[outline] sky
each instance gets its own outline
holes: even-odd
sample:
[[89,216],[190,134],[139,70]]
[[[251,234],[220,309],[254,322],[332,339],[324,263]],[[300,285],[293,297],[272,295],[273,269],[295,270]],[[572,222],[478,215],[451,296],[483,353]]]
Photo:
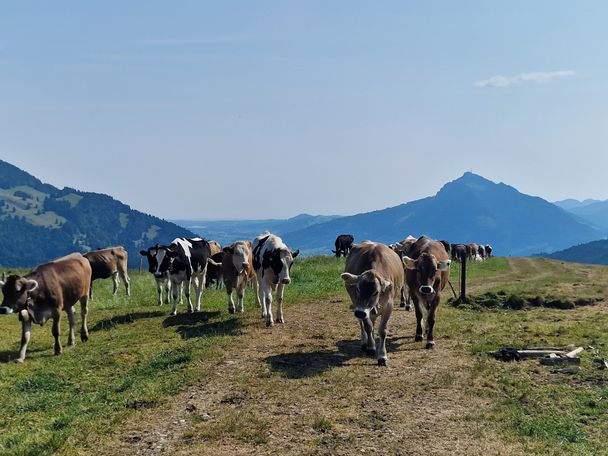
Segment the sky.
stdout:
[[0,2],[0,157],[55,186],[109,194],[132,207],[168,219],[229,219],[287,217],[299,214],[351,214],[389,207],[436,193],[443,184],[469,171],[552,201],[567,198],[608,198],[608,26],[608,2],[547,0],[477,1],[248,1],[38,1]]

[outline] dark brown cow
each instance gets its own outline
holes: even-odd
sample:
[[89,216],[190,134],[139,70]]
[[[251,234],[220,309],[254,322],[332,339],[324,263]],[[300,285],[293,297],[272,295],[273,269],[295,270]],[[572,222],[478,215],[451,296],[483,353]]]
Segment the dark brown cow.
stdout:
[[435,344],[433,334],[436,311],[440,301],[440,293],[448,282],[450,270],[450,260],[444,247],[440,242],[432,240],[425,236],[421,236],[416,242],[412,248],[409,256],[403,257],[403,262],[406,268],[406,282],[409,288],[411,297],[414,303],[417,323],[415,340],[420,342],[423,338],[422,322],[423,318],[423,304],[427,311],[427,321],[426,325],[427,341],[426,348],[433,348]]
[[127,272],[128,254],[126,250],[121,246],[95,250],[88,252],[83,255],[90,262],[92,273],[90,292],[90,298],[92,299],[93,280],[113,278],[113,294],[116,295],[120,284],[120,278],[124,280],[127,295],[130,296],[130,280]]
[[22,334],[18,362],[24,362],[27,346],[30,340],[32,323],[43,325],[49,319],[53,319],[52,333],[55,339],[54,350],[56,356],[62,352],[59,336],[61,311],[65,310],[67,314],[69,325],[68,345],[74,345],[74,334],[75,318],[73,305],[80,300],[82,323],[80,334],[82,342],[88,341],[88,331],[86,322],[87,312],[87,306],[92,273],[90,263],[79,253],[74,253],[39,266],[24,276],[12,275],[7,278],[6,282],[0,282],[4,296],[3,305],[10,307],[17,312],[22,323]]
[[224,251],[220,251],[220,252],[213,254],[208,261],[207,270],[205,280],[205,287],[210,289],[214,282],[217,290],[221,289],[222,283],[222,271],[221,264],[225,255]]
[[[400,256],[383,244],[364,241],[363,243],[355,245],[347,257],[345,271],[341,276],[345,283],[346,289],[352,302],[355,317],[359,319],[361,334],[361,345],[363,350],[374,352],[379,366],[386,366],[387,360],[386,346],[387,324],[392,312],[393,304],[399,300],[404,283],[403,267]],[[380,325],[378,329],[379,336],[379,342],[376,346],[374,331],[375,320],[381,316]]]
[[[224,255],[221,265],[221,269],[228,299],[228,310],[231,314],[235,312],[235,308],[232,293],[234,289],[237,293],[237,300],[236,311],[239,312],[244,312],[244,304],[243,304],[245,289],[248,282],[256,276],[253,266],[252,243],[248,241],[238,241],[223,249]],[[255,293],[257,306],[261,307],[260,300],[258,294],[258,285],[256,280],[252,280]]]
[[451,244],[451,253],[452,259],[456,261],[461,262],[466,258],[468,257],[468,252],[467,247],[463,244]]

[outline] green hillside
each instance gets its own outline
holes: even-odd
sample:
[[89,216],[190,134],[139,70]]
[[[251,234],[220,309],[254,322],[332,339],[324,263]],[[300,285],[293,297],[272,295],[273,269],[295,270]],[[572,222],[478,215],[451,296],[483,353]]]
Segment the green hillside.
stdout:
[[74,251],[87,251],[91,249],[115,245],[123,245],[130,252],[129,263],[133,267],[139,264],[139,249],[154,243],[167,243],[179,236],[195,236],[190,231],[166,221],[135,210],[107,195],[79,191],[68,187],[60,190],[39,180],[9,163],[0,160],[0,265],[7,267],[30,267]]

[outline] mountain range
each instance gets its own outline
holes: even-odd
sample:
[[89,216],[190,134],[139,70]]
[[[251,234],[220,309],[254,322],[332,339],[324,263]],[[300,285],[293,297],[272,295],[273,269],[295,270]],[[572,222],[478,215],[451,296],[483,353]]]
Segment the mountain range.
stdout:
[[179,236],[195,236],[189,230],[156,217],[137,211],[107,195],[80,191],[69,187],[59,189],[51,185],[43,183],[37,178],[6,162],[0,160],[0,264],[5,267],[30,267],[74,251],[86,251],[96,248],[122,244],[129,252],[129,267],[139,266],[139,249],[154,243],[167,243]]
[[112,245],[124,245],[130,253],[130,267],[138,266],[140,249],[156,243],[168,243],[176,237],[197,235],[216,240],[224,245],[239,239],[251,239],[261,232],[269,230],[278,234],[294,249],[300,249],[303,254],[330,254],[336,235],[344,233],[353,234],[356,242],[368,239],[389,243],[405,238],[409,234],[416,236],[423,234],[452,242],[492,244],[497,255],[530,255],[539,252],[554,252],[604,238],[608,232],[608,202],[566,200],[553,204],[541,198],[524,194],[504,183],[495,183],[476,174],[468,173],[444,185],[435,195],[384,209],[348,216],[332,216],[301,214],[286,220],[179,221],[171,222],[137,211],[107,195],[80,191],[69,187],[60,189],[48,184],[10,164],[0,160],[0,265],[9,267],[32,266],[73,251],[81,251]]

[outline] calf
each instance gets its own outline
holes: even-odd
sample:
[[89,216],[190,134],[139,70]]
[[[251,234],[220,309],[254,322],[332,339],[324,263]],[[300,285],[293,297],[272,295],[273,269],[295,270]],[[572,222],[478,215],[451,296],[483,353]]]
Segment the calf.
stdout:
[[88,341],[87,316],[87,306],[92,274],[90,262],[79,253],[74,253],[39,266],[29,273],[22,277],[18,275],[10,275],[5,282],[0,282],[4,297],[2,306],[7,306],[19,313],[19,318],[22,323],[22,334],[18,362],[24,361],[28,344],[30,340],[32,323],[43,325],[49,319],[53,319],[52,332],[55,340],[54,347],[55,356],[63,352],[59,339],[61,310],[65,311],[67,315],[69,324],[68,345],[74,345],[74,328],[75,324],[74,303],[80,301],[82,322],[80,334],[82,342]]
[[154,276],[162,277],[168,272],[171,283],[173,302],[173,306],[170,315],[176,315],[178,298],[181,303],[181,292],[183,287],[188,303],[188,312],[193,313],[193,307],[190,292],[191,285],[194,285],[196,298],[196,311],[200,311],[201,298],[204,287],[206,273],[208,261],[211,256],[210,242],[200,238],[189,239],[185,238],[175,238],[169,246],[159,246],[157,254],[157,269]]
[[448,282],[451,263],[444,247],[441,243],[422,236],[416,242],[412,248],[410,255],[403,258],[403,263],[406,269],[406,279],[415,308],[417,322],[415,340],[420,342],[423,338],[422,322],[423,318],[423,303],[427,313],[427,321],[426,325],[427,341],[426,348],[433,348],[435,344],[433,333],[436,311],[440,301],[440,293]]
[[130,296],[130,280],[127,272],[128,254],[126,250],[121,246],[95,250],[82,254],[90,263],[92,271],[92,275],[89,296],[92,300],[93,281],[99,279],[113,278],[113,294],[116,295],[120,282],[120,278],[124,280],[127,295]]
[[[253,265],[252,243],[249,241],[238,241],[223,249],[224,256],[221,265],[221,271],[225,286],[228,299],[228,310],[231,314],[235,312],[235,308],[232,293],[235,289],[237,293],[237,299],[236,312],[245,312],[243,303],[245,290],[248,281],[255,278],[255,273]],[[258,295],[258,286],[257,281],[253,280],[257,306],[260,307],[260,298]]]
[[253,266],[256,273],[258,284],[258,295],[262,305],[262,317],[266,319],[267,326],[271,326],[274,324],[271,307],[272,303],[272,291],[276,290],[277,304],[277,323],[284,323],[283,313],[282,309],[283,301],[284,286],[291,282],[290,271],[293,261],[299,253],[299,250],[292,252],[282,240],[281,238],[268,232],[257,235],[253,242]]
[[336,238],[335,243],[335,250],[332,251],[338,259],[341,255],[342,256],[346,257],[350,251],[352,247],[354,239],[353,235],[347,234],[341,234]]
[[[387,324],[392,312],[393,305],[400,297],[404,282],[404,272],[399,255],[384,245],[368,241],[354,246],[347,258],[345,272],[341,275],[352,303],[355,317],[359,319],[361,334],[361,346],[363,350],[374,352],[379,366],[386,366],[387,360],[386,346]],[[380,343],[376,344],[374,333],[375,322],[378,317],[382,317],[378,330]]]
[[156,284],[158,296],[158,305],[163,305],[163,288],[165,291],[165,301],[168,305],[170,302],[171,283],[168,270],[163,273],[158,272],[159,262],[159,251],[163,249],[157,244],[153,247],[151,247],[146,250],[141,250],[139,255],[146,257],[148,262],[148,271],[154,276]]

